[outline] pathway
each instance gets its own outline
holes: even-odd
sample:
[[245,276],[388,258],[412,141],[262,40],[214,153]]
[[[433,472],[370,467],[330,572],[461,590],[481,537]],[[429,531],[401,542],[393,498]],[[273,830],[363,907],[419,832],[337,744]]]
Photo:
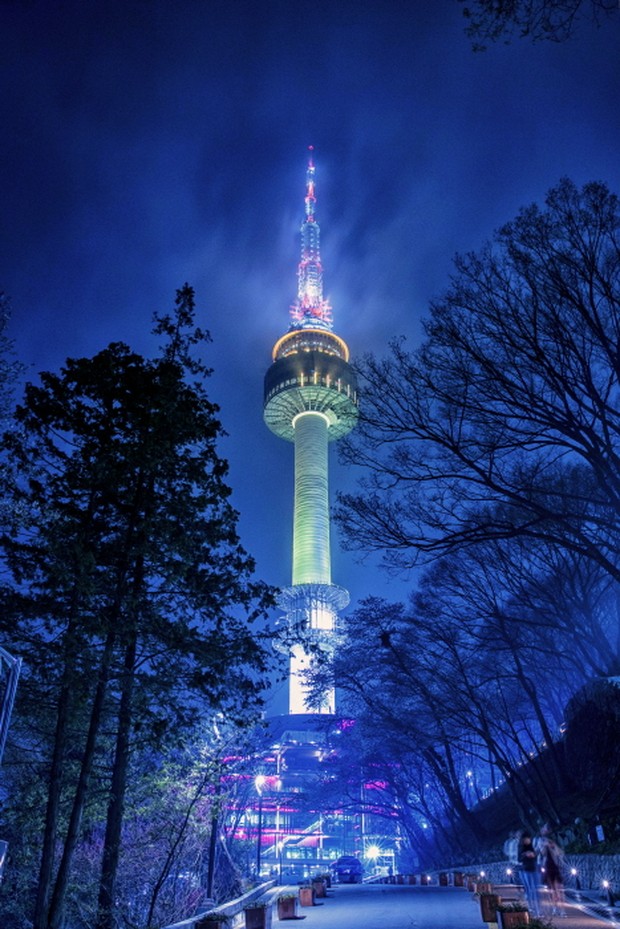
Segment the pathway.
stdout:
[[[464,889],[451,887],[366,884],[362,885],[337,885],[331,888],[326,899],[319,899],[314,907],[300,907],[297,914],[304,919],[304,929],[486,929],[481,919],[478,901]],[[604,929],[611,926],[620,926],[618,922],[596,918],[585,911],[581,905],[572,901],[567,904],[567,918],[555,918],[552,923],[560,929]],[[276,917],[274,927],[279,924]]]

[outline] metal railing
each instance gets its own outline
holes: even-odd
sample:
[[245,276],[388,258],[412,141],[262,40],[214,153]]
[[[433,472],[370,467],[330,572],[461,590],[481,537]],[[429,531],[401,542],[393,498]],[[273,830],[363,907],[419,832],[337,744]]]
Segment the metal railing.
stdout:
[[195,929],[205,917],[213,915],[221,915],[231,929],[237,929],[245,924],[244,919],[244,910],[252,903],[269,895],[266,902],[271,905],[275,902],[279,894],[285,892],[286,888],[279,886],[276,894],[268,894],[277,884],[273,880],[259,885],[236,899],[209,909],[205,909],[191,917],[167,926],[163,929]]

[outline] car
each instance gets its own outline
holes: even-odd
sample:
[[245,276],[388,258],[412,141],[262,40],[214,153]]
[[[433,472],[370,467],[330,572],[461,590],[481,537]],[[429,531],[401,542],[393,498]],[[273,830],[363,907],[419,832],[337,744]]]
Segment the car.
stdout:
[[360,860],[354,856],[345,855],[341,857],[330,866],[338,883],[360,883],[362,880],[363,866]]

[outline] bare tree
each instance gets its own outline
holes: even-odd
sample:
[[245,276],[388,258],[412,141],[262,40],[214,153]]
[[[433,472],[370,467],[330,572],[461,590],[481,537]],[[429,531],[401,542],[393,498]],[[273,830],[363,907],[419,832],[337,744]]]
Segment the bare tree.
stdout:
[[601,183],[590,183],[580,191],[567,178],[549,192],[544,210],[535,205],[524,209],[479,253],[458,257],[450,289],[432,308],[425,343],[416,351],[409,351],[404,340],[395,341],[386,360],[365,357],[360,372],[365,390],[361,426],[342,447],[346,459],[367,469],[360,494],[341,495],[337,515],[350,548],[381,551],[388,563],[405,568],[416,562],[420,554],[452,551],[488,539],[520,537],[546,542],[598,563],[615,581],[620,580],[620,481],[618,384],[620,373],[620,256],[618,199]]
[[[386,784],[381,802],[428,864],[448,851],[467,853],[493,839],[475,807],[485,794],[504,785],[512,808],[512,824],[549,820],[560,823],[566,815],[566,805],[557,803],[570,787],[561,729],[569,699],[595,674],[613,667],[616,623],[615,584],[595,563],[578,561],[569,553],[518,539],[492,540],[437,560],[426,569],[408,607],[368,598],[349,620],[353,631],[336,657],[333,668],[323,665],[317,687],[337,680],[347,712],[357,719],[358,742],[341,760],[340,784],[346,780],[346,765],[363,764],[362,759],[383,759],[381,778]],[[431,827],[429,833],[419,832],[422,823]]]
[[508,42],[513,38],[528,38],[534,41],[545,40],[559,42],[567,41],[573,34],[580,17],[588,17],[597,25],[606,17],[619,9],[616,0],[458,0],[467,4],[462,11],[468,22],[466,33],[472,39],[474,50],[484,50],[486,43],[501,40]]

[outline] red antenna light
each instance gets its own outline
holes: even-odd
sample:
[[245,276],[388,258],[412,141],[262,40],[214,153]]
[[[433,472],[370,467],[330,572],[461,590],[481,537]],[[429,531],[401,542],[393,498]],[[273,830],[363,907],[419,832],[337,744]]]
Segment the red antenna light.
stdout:
[[320,256],[320,230],[314,214],[316,201],[313,156],[314,146],[309,144],[308,149],[310,154],[306,174],[305,217],[301,227],[302,253],[298,268],[298,289],[297,300],[291,308],[291,316],[294,323],[302,328],[306,326],[313,328],[319,327],[327,329],[332,329],[332,316],[329,301],[323,296],[322,267]]

